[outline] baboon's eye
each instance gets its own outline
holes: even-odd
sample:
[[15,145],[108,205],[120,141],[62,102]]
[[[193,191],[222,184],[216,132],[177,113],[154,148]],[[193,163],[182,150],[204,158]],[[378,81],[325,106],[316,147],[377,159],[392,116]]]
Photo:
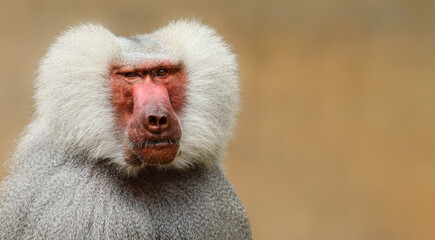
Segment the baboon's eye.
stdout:
[[126,72],[128,73],[124,73],[123,76],[130,78],[133,78],[141,76],[135,72]]
[[162,77],[164,77],[168,75],[169,71],[166,69],[160,69],[156,71],[155,76]]

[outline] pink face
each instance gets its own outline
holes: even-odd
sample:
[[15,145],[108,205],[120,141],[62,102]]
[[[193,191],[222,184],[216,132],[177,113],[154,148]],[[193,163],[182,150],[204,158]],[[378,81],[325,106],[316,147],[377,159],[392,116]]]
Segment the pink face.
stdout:
[[181,130],[178,119],[176,115],[184,105],[186,86],[186,75],[183,66],[175,65],[168,61],[159,62],[153,61],[132,66],[126,65],[113,64],[111,68],[110,77],[110,83],[112,94],[112,101],[117,117],[119,124],[124,131],[129,142],[129,146],[126,147],[127,163],[132,165],[153,164],[167,164],[172,162],[176,157],[179,147],[179,143],[181,136]]

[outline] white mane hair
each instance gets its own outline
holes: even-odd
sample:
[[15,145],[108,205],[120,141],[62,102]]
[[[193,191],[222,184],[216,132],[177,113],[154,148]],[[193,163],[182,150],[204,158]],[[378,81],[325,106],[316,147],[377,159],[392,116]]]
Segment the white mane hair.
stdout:
[[110,65],[115,62],[130,62],[167,59],[184,66],[187,74],[187,89],[185,102],[181,111],[178,115],[182,132],[179,153],[173,162],[164,167],[171,168],[183,168],[196,164],[203,164],[209,166],[219,164],[233,131],[239,106],[239,90],[236,58],[222,38],[212,29],[194,21],[181,20],[170,24],[150,34],[140,35],[128,38],[116,36],[100,25],[87,24],[72,28],[61,35],[51,47],[41,63],[36,81],[36,122],[44,123],[48,133],[60,150],[72,155],[78,155],[90,162],[105,161],[118,164],[121,168],[131,173],[135,171],[125,163],[125,143],[123,130],[119,128],[111,102],[111,95],[109,83],[109,75]]

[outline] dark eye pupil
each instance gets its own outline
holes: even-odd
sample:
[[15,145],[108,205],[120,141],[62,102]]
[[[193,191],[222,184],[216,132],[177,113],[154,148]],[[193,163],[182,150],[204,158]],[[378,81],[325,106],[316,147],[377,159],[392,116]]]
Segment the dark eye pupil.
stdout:
[[166,76],[168,73],[169,72],[165,69],[161,69],[157,71],[157,75],[160,76]]

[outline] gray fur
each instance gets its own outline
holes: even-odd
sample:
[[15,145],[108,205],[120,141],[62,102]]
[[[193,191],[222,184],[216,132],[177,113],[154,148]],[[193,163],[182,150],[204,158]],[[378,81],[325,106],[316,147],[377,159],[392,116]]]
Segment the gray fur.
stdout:
[[[179,21],[151,34],[128,38],[116,37],[102,26],[86,25],[71,29],[58,39],[42,62],[36,84],[36,97],[37,111],[35,119],[27,128],[11,161],[11,172],[2,183],[0,191],[0,239],[240,239],[252,239],[247,216],[234,190],[222,170],[220,160],[232,131],[238,106],[238,83],[235,58],[214,31],[195,22]],[[139,61],[143,59],[166,58],[186,65],[188,76],[187,105],[179,117],[183,132],[180,155],[169,166],[162,168],[147,166],[140,171],[128,168],[124,161],[122,131],[117,128],[109,102],[110,95],[106,82],[108,64],[113,61]]]

